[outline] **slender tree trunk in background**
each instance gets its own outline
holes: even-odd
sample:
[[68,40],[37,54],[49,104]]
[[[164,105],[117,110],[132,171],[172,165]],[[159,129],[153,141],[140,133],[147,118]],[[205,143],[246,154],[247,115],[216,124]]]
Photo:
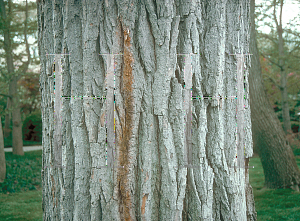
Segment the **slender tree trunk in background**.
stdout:
[[4,145],[3,134],[1,118],[0,116],[0,183],[3,182],[6,176],[6,163],[5,158]]
[[275,8],[276,3],[275,0],[274,1],[274,13],[273,13],[278,35],[278,39],[279,59],[280,72],[281,80],[281,87],[280,89],[281,93],[282,107],[283,127],[285,134],[292,133],[291,126],[289,110],[288,98],[287,87],[287,74],[285,66],[284,44],[284,43],[282,35],[283,34],[282,23],[282,16],[283,0],[280,0],[280,15],[279,24],[276,17]]
[[13,77],[12,77],[9,83],[9,94],[12,98],[10,103],[12,110],[12,144],[13,154],[20,155],[24,155],[23,147],[22,128],[21,113],[19,105],[19,101],[17,93],[17,86],[18,88],[17,81],[17,77],[15,76]]
[[[249,183],[248,168],[236,168],[236,99],[228,99],[236,94],[237,57],[229,54],[248,53],[250,5],[248,1],[218,0],[196,1],[161,1],[99,0],[79,1],[38,1],[39,49],[41,64],[40,80],[42,99],[43,137],[43,202],[44,220],[240,220],[256,220],[252,189]],[[252,154],[252,142],[248,79],[249,62],[246,57],[245,80],[247,84],[245,91],[245,147],[246,167]],[[193,96],[203,97],[191,101],[187,94],[192,92],[188,88],[192,88]]]
[[[21,109],[19,104],[19,100],[17,95],[18,83],[17,85],[19,78],[20,80],[20,76],[16,76],[11,80],[10,85],[10,89],[12,89],[13,99],[12,105],[13,109],[12,116],[13,126],[12,137],[13,139],[12,144],[13,150],[13,154],[22,155],[24,155],[23,148],[23,141],[22,128]],[[28,21],[27,22],[28,16],[28,4],[27,0],[25,1],[26,7],[25,13],[24,30],[24,38],[27,56],[27,61],[23,63],[21,69],[23,73],[26,73],[28,69],[30,62],[31,59],[27,37]]]
[[[4,136],[5,138],[8,137],[11,131],[10,128],[11,114],[9,113],[8,112],[5,116],[4,130]],[[9,99],[8,97],[7,102],[6,110],[9,110],[11,105],[10,104],[10,97]]]
[[261,64],[260,66],[259,55],[256,40],[254,13],[254,8],[255,4],[254,0],[251,0],[251,21],[252,25],[250,41],[250,52],[253,54],[251,64],[249,80],[250,85],[251,109],[251,113],[253,140],[255,148],[258,152],[263,166],[265,178],[265,186],[269,188],[293,188],[297,190],[300,183],[300,172],[295,159],[293,152],[286,139],[285,134],[277,117],[265,93],[262,81]]

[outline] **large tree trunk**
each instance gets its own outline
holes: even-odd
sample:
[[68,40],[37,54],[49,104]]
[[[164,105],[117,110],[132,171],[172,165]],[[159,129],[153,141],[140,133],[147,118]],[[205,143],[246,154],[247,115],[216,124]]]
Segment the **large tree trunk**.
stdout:
[[285,134],[279,121],[268,99],[263,86],[261,68],[257,46],[256,39],[254,13],[254,0],[251,0],[251,4],[253,12],[251,13],[252,17],[252,25],[250,41],[250,51],[253,55],[251,64],[249,80],[250,86],[252,125],[253,140],[255,147],[259,154],[264,171],[265,179],[265,186],[269,188],[282,188],[291,187],[297,189],[300,182],[300,172],[295,159],[293,152],[286,139]]
[[[248,166],[249,159],[252,155],[252,141],[248,86],[238,92],[245,93],[245,109],[238,108],[238,116],[244,115],[245,130],[239,126],[240,136],[236,137],[236,99],[228,99],[236,95],[237,73],[243,74],[243,56],[231,55],[237,53],[248,53],[249,1],[222,1],[218,0],[187,3],[183,1],[120,1],[100,0],[78,1],[47,0],[38,3],[39,29],[39,50],[41,62],[41,74],[40,79],[42,99],[43,134],[43,202],[44,220],[256,220],[252,190],[249,183]],[[236,153],[236,138],[244,151],[247,160],[241,159],[244,165],[237,168]],[[245,82],[248,83],[248,71],[249,61],[246,56]],[[191,90],[197,99],[191,100]]]
[[3,182],[6,176],[6,163],[5,158],[4,145],[3,134],[1,118],[0,116],[0,182]]

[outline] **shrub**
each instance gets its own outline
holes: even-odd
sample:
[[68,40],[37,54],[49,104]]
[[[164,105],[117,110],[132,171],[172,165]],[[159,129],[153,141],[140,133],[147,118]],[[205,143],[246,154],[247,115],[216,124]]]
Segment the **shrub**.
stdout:
[[41,142],[42,140],[42,122],[41,115],[40,111],[36,111],[27,116],[23,123],[23,140],[28,141],[34,141]]

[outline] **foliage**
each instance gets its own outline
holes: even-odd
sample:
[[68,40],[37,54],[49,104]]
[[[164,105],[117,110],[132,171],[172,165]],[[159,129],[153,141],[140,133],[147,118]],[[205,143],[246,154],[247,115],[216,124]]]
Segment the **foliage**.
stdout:
[[23,140],[32,141],[42,142],[42,125],[41,112],[38,110],[36,110],[36,111],[32,113],[24,120],[23,125]]
[[29,72],[19,80],[19,96],[20,97],[22,102],[21,107],[21,108],[23,115],[23,119],[24,119],[33,112],[35,111],[39,111],[40,109],[41,98],[39,90],[39,73],[33,72]]
[[[28,11],[27,16],[27,20],[25,15],[26,11],[26,6],[25,1],[20,1],[4,0],[5,9],[7,18],[0,17],[0,95],[0,116],[6,116],[13,111],[13,106],[9,109],[6,108],[9,90],[9,82],[13,76],[19,76],[18,86],[17,88],[18,92],[17,95],[21,109],[22,119],[23,120],[35,110],[40,108],[39,77],[39,73],[38,69],[39,59],[37,51],[37,14],[36,10],[37,6],[35,1],[28,1],[27,7]],[[9,30],[12,54],[13,59],[14,73],[8,73],[5,50],[4,49],[4,36],[5,30]],[[11,146],[12,140],[11,134],[4,139],[5,146]],[[28,70],[25,65],[28,60],[26,48],[26,44],[27,42],[29,47],[30,61]],[[10,123],[10,132],[12,128]]]
[[300,156],[300,133],[296,133],[292,134],[289,134],[287,135],[287,139],[290,145],[290,146],[293,150],[295,156]]
[[40,189],[41,187],[41,179],[42,157],[42,150],[38,151],[24,152],[24,156],[14,155],[10,152],[5,152],[6,158],[6,178],[4,182],[0,184],[0,193],[11,193],[24,191]]
[[[23,125],[23,146],[28,146],[41,145],[42,143],[42,123],[41,119],[39,120],[40,117],[39,110],[37,110],[32,113],[32,114],[37,116],[34,117],[34,121],[37,126],[34,130],[35,134],[36,134],[38,139],[36,141],[32,140],[24,140],[24,131],[29,131],[30,129],[25,125],[28,125],[24,120]],[[12,133],[10,133],[8,137],[4,137],[4,147],[12,147]],[[4,117],[1,118],[2,122],[2,125],[4,125]],[[12,121],[10,125],[10,130],[12,130]],[[29,115],[29,119],[30,117],[32,115]]]
[[[6,6],[7,16],[7,20],[0,19],[0,51],[4,51],[4,39],[3,34],[5,28],[9,28],[10,35],[12,44],[11,48],[13,52],[13,58],[15,67],[15,71],[17,75],[23,75],[26,73],[21,73],[22,69],[20,68],[25,60],[23,59],[27,57],[25,50],[25,40],[24,29],[25,25],[24,21],[26,8],[25,1],[13,1],[9,0],[4,2]],[[37,55],[37,31],[36,2],[28,2],[28,8],[27,31],[27,38],[36,39],[35,41],[29,44],[31,51],[30,53],[32,54],[31,59],[32,64],[39,64],[39,59]],[[0,66],[3,67],[7,65],[5,59],[5,53],[0,53]],[[11,76],[6,74],[11,74],[4,71],[5,69],[0,71],[7,81]]]
[[[264,25],[270,28],[270,32],[266,33],[258,30],[257,33],[258,48],[261,54],[260,59],[265,88],[270,101],[280,121],[282,122],[282,110],[280,86],[281,86],[280,72],[281,68],[279,64],[278,42],[277,31],[275,27],[274,14],[273,16],[274,2],[272,1],[264,1],[264,4],[256,5],[256,23],[260,25]],[[287,89],[289,98],[288,102],[290,110],[291,125],[294,133],[298,132],[299,124],[299,116],[297,114],[300,110],[300,67],[299,63],[300,53],[300,42],[299,38],[300,34],[296,27],[300,20],[298,17],[296,17],[283,27],[284,53],[284,68],[287,75]],[[278,19],[279,10],[278,1],[275,1],[277,6],[276,5],[277,19]],[[282,7],[289,7],[287,4]]]

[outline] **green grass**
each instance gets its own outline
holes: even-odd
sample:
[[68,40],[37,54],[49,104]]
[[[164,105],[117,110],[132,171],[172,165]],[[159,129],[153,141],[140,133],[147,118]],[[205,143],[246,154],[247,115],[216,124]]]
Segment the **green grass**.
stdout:
[[[286,220],[291,221],[300,220],[300,192],[297,192],[290,189],[276,189],[278,190],[264,188],[264,176],[263,169],[261,163],[260,158],[256,157],[252,157],[249,164],[251,168],[250,171],[250,183],[253,188],[254,197],[255,201],[255,208],[257,213],[257,217],[259,221],[263,221],[265,220],[272,221]],[[297,157],[297,163],[300,167],[300,159]]]
[[[42,163],[42,150],[37,151],[25,152],[25,156],[15,156],[10,153],[6,153],[7,167],[7,178],[4,183],[0,184],[0,220],[42,220],[42,204],[41,181],[40,174]],[[250,159],[250,182],[253,188],[255,203],[255,207],[258,217],[258,221],[271,220],[290,220],[288,221],[300,220],[300,193],[289,189],[283,189],[275,190],[263,188],[264,184],[264,174],[260,159],[257,156]],[[300,165],[300,159],[298,156],[297,161],[299,167]]]
[[0,221],[22,221],[37,220],[41,221],[43,216],[42,211],[42,194],[41,190],[36,190],[34,191],[27,191],[19,193],[15,193],[7,194],[0,193]]
[[[23,139],[23,146],[31,146],[42,145],[42,142],[32,141],[24,141]],[[4,138],[4,144],[5,148],[10,147],[12,147],[12,141]]]
[[5,153],[6,157],[6,161],[7,173],[4,183],[0,183],[0,220],[22,221],[25,220],[42,220],[42,202],[41,179],[42,157],[42,150],[37,151],[25,152],[23,156],[18,156],[14,155],[10,152]]

